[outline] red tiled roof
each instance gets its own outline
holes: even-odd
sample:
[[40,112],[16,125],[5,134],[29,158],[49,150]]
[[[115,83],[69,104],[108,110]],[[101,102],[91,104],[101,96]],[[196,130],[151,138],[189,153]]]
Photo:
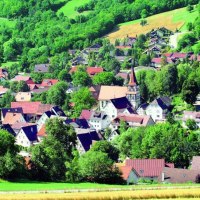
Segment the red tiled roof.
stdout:
[[[161,64],[162,60],[162,58],[160,57],[158,58],[153,58],[151,62],[158,64]],[[167,57],[167,63],[172,63],[173,62],[171,58],[169,57]]]
[[47,136],[46,132],[46,128],[45,125],[43,125],[37,134],[37,136],[42,137],[46,137]]
[[95,75],[95,74],[103,72],[103,68],[101,67],[87,67],[87,73],[90,75]]
[[[103,72],[103,68],[101,67],[87,67],[86,72],[87,70],[87,73],[91,76],[95,75],[95,74]],[[78,67],[77,66],[73,66],[69,72],[70,74],[77,71]]]
[[188,54],[187,53],[183,53],[175,52],[177,53],[173,53],[171,56],[171,58],[186,58]]
[[41,106],[41,102],[11,102],[11,108],[15,108],[22,107],[24,115],[25,114],[36,114],[38,110],[39,106],[40,104]]
[[92,114],[92,111],[90,110],[82,110],[80,117],[82,119],[84,119],[89,120]]
[[30,89],[30,91],[35,90],[33,89],[38,89],[38,85],[36,84],[28,84],[28,85]]
[[165,160],[163,159],[133,159],[135,160],[127,159],[126,162],[125,166],[129,166],[133,167],[134,170],[142,177],[158,177],[161,173],[163,169],[165,166]]
[[164,53],[163,55],[167,57],[172,57],[170,56],[174,53]]
[[11,80],[16,81],[20,82],[18,81],[24,81],[28,84],[35,84],[31,78],[30,76],[26,76],[18,75],[14,77],[15,78]]
[[37,114],[40,115],[41,115],[45,112],[50,111],[50,109],[55,105],[49,104],[40,104],[38,107]]
[[114,119],[114,121],[123,120],[123,121],[137,123],[141,126],[146,126],[150,118],[151,117],[146,115],[142,116],[137,114],[127,114],[122,113],[118,114],[118,115],[116,119]]
[[118,166],[119,170],[122,174],[122,178],[125,180],[127,180],[130,174],[130,172],[134,169],[130,166]]
[[193,55],[195,54],[191,55],[192,56],[188,59],[191,60],[196,60],[200,62],[200,55]]
[[41,84],[42,87],[46,87],[54,85],[58,82],[58,79],[44,79]]
[[19,130],[20,129],[23,127],[32,126],[33,125],[37,125],[34,123],[20,122],[21,123],[16,123],[12,125],[12,128],[15,129]]

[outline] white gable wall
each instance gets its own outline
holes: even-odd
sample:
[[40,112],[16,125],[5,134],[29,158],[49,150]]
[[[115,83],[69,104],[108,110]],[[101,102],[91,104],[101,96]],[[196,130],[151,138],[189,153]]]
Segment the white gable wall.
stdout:
[[146,114],[151,116],[154,121],[159,121],[165,119],[165,113],[160,106],[156,105],[149,105],[146,110]]
[[17,134],[16,139],[16,144],[24,147],[30,147],[31,145],[31,143],[22,129],[21,129],[19,133]]

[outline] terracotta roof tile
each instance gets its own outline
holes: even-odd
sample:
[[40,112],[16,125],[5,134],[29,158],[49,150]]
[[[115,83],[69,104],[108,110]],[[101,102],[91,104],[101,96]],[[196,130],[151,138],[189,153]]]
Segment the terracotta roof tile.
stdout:
[[39,105],[41,105],[41,102],[11,102],[11,108],[17,108],[22,107],[24,115],[25,114],[36,114],[39,108]]
[[38,130],[37,136],[42,137],[46,137],[47,136],[46,132],[46,128],[44,124],[39,131]]
[[[95,74],[103,72],[103,68],[101,67],[87,67],[86,69],[87,73],[91,76],[95,75]],[[77,66],[73,66],[69,72],[70,74],[77,71],[78,69],[78,67]]]
[[99,97],[99,100],[109,100],[115,98],[125,97],[128,90],[128,88],[127,87],[117,86],[101,86]]
[[135,160],[127,159],[126,162],[125,166],[129,166],[133,167],[134,170],[142,177],[158,177],[161,173],[163,169],[165,166],[165,160],[163,159],[133,159]]
[[41,87],[46,87],[54,85],[57,83],[58,83],[58,79],[44,79],[41,84]]
[[3,124],[8,124],[12,125],[16,123],[23,122],[25,122],[23,115],[20,113],[13,113],[7,112],[7,113],[3,121]]

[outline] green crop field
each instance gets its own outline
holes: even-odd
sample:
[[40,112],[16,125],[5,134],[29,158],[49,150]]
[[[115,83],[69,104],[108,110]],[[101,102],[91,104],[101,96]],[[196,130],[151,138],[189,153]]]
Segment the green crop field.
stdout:
[[178,9],[166,12],[148,17],[147,20],[147,25],[143,26],[140,25],[140,23],[141,19],[136,20],[124,23],[118,25],[114,31],[106,36],[108,38],[113,42],[118,38],[123,38],[127,36],[127,35],[131,36],[135,36],[140,34],[144,34],[152,30],[153,29],[160,27],[165,27],[173,31],[177,30],[175,29],[179,29],[182,31],[186,31],[187,29],[187,23],[189,22],[193,22],[196,18],[198,16],[198,12],[196,8],[191,12],[187,12],[186,8],[182,8]]
[[120,188],[129,187],[131,186],[121,185],[108,185],[104,184],[86,183],[67,183],[41,182],[11,182],[4,181],[0,182],[0,191],[15,191],[26,190],[24,191],[33,190],[61,190],[80,189],[93,189]]
[[167,188],[176,187],[195,187],[199,185],[190,183],[182,184],[166,184],[168,185],[162,184],[156,184],[136,185],[112,185],[106,184],[86,183],[76,183],[48,182],[36,182],[26,181],[12,182],[0,180],[0,191],[19,191],[40,190],[62,190],[81,189],[102,189],[104,190],[112,188],[117,188],[122,189],[133,188],[137,190],[141,189],[142,188],[157,188],[157,189],[162,188],[169,187]]
[[[76,11],[75,12],[75,8],[85,4],[91,1],[89,0],[72,0],[70,1],[63,6],[63,7],[58,10],[58,14],[62,12],[65,13],[63,14],[69,18],[73,18],[77,16],[78,15],[79,15],[81,14]],[[80,13],[86,15],[92,11],[87,11],[82,13]]]

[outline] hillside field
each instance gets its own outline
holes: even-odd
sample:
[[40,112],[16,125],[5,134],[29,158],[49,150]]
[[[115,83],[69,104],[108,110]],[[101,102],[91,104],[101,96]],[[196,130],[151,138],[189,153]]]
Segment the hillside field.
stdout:
[[[57,13],[59,14],[59,13],[63,12],[65,16],[69,18],[73,18],[81,14],[76,11],[75,12],[75,8],[85,4],[91,1],[89,0],[71,0],[62,7],[59,9]],[[91,11],[87,11],[82,13],[80,13],[85,15],[87,14]]]
[[165,27],[173,31],[177,30],[175,29],[179,29],[182,31],[187,31],[186,27],[188,22],[193,22],[198,15],[198,11],[195,8],[192,12],[188,12],[185,7],[180,9],[178,9],[171,11],[151,16],[147,18],[147,25],[143,26],[140,25],[140,23],[141,19],[136,20],[120,24],[109,34],[104,37],[106,37],[112,42],[119,38],[124,38],[128,35],[129,36],[135,37],[137,35],[144,34],[152,30],[153,29],[160,27]]

